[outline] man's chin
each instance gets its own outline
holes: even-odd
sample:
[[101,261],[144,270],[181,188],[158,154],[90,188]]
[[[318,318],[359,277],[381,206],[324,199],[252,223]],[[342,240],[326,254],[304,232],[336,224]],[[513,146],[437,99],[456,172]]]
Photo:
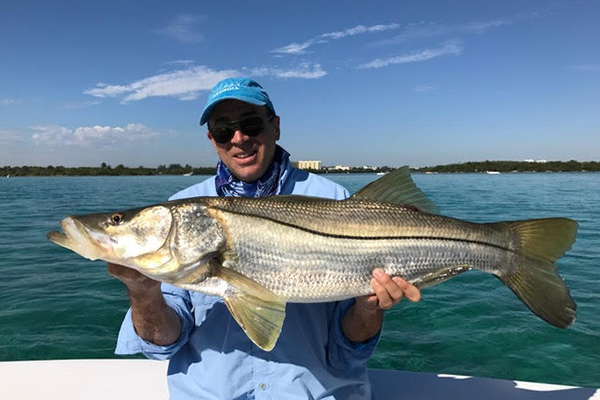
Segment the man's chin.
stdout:
[[259,167],[254,165],[249,166],[241,167],[238,166],[231,171],[237,178],[245,182],[250,183],[257,181],[261,177],[262,173]]

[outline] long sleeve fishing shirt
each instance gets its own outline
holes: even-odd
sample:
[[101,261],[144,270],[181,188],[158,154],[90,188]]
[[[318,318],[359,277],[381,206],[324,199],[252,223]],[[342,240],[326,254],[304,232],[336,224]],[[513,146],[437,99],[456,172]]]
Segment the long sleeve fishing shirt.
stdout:
[[[170,359],[168,370],[168,382],[171,400],[208,399],[220,400],[233,399],[277,400],[290,399],[369,399],[373,397],[367,374],[366,363],[374,351],[379,335],[365,343],[351,343],[342,332],[341,323],[346,311],[354,304],[354,299],[341,302],[315,303],[287,303],[286,315],[281,334],[274,349],[267,353],[252,343],[230,314],[221,298],[185,290],[163,283],[162,289],[165,300],[178,314],[183,327],[178,341],[168,346],[158,346],[143,340],[135,332],[129,309],[121,328],[115,354],[142,353],[150,359]],[[349,196],[345,188],[317,175],[291,168],[280,188],[280,194],[300,194],[341,200]],[[171,196],[171,200],[200,196],[217,196],[214,177]]]

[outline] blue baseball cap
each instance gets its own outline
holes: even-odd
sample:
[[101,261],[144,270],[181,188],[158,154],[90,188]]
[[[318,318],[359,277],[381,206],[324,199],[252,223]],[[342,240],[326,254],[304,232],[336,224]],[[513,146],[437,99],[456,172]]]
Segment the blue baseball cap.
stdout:
[[207,102],[200,119],[200,125],[204,125],[208,120],[213,109],[219,102],[230,99],[238,100],[258,106],[266,106],[275,114],[274,107],[267,93],[260,84],[249,78],[239,77],[237,78],[228,78],[221,81],[214,86],[208,96]]

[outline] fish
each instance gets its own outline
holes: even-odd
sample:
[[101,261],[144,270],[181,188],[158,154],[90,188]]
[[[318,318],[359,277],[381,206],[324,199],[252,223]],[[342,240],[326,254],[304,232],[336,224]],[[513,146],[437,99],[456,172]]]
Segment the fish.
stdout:
[[259,198],[225,197],[199,197],[170,201],[130,210],[64,217],[60,222],[62,231],[47,232],[48,240],[91,260],[98,259],[132,268],[151,278],[189,290],[222,297],[231,314],[250,339],[263,350],[269,351],[276,345],[285,317],[286,302],[304,303],[337,301],[372,294],[371,279],[374,268],[381,268],[391,276],[400,276],[421,289],[441,283],[470,270],[480,270],[498,278],[538,317],[557,328],[567,328],[576,318],[576,305],[555,264],[574,244],[578,225],[576,221],[562,217],[482,223],[476,223],[441,215],[435,205],[414,183],[408,167],[401,167],[372,182],[344,201],[297,195],[284,195]]

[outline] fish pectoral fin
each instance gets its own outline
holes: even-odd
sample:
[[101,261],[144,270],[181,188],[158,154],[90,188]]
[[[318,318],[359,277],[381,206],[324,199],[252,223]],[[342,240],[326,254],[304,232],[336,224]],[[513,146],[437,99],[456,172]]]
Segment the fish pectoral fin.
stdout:
[[247,335],[257,346],[266,351],[272,350],[276,343],[280,334],[285,316],[286,299],[277,295],[265,287],[236,271],[221,267],[217,271],[213,270],[213,275],[220,277],[236,289],[234,293],[224,296],[225,303],[233,317]]
[[471,268],[467,265],[460,265],[452,267],[445,268],[434,271],[423,276],[417,278],[411,281],[411,283],[421,289],[433,286],[448,280],[464,272],[471,270]]
[[433,214],[440,213],[436,205],[416,186],[410,175],[410,171],[408,166],[403,166],[387,174],[366,186],[350,197],[350,199],[355,199],[384,202],[416,207],[418,210]]

